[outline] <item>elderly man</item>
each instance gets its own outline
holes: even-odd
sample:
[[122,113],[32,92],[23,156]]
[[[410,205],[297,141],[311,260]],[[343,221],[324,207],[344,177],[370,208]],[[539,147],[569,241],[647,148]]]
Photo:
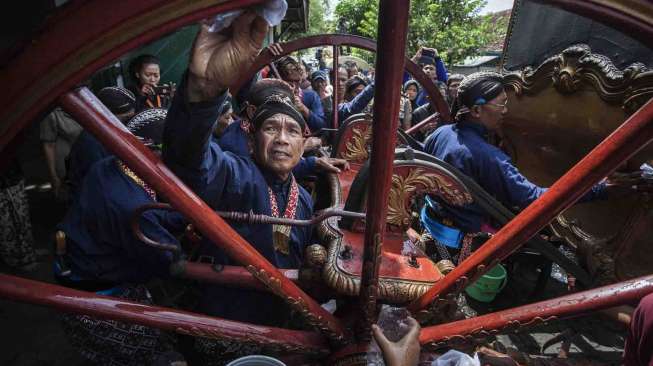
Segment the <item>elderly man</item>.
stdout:
[[[523,209],[542,195],[547,190],[530,182],[512,163],[510,158],[498,148],[487,142],[488,134],[499,130],[504,116],[508,110],[508,100],[501,75],[493,72],[479,72],[468,76],[460,83],[457,100],[459,107],[456,123],[441,126],[425,140],[425,151],[450,164],[470,177],[505,206]],[[462,209],[446,208],[451,219],[466,232],[479,232],[482,224],[487,222],[486,214],[477,206]],[[583,199],[588,200],[601,196],[606,187],[606,183],[598,183]]]
[[311,132],[317,132],[326,126],[325,116],[320,98],[316,92],[310,89],[302,90],[300,86],[302,79],[302,72],[300,63],[291,56],[287,56],[282,58],[275,63],[282,79],[292,85],[295,91],[294,103],[296,108],[307,122]]
[[[296,110],[292,100],[283,94],[273,93],[258,107],[250,121],[254,132],[253,154],[249,156],[236,155],[225,151],[210,137],[228,88],[236,79],[240,70],[249,66],[260,48],[268,28],[265,21],[251,12],[246,12],[234,21],[232,36],[209,32],[207,26],[202,26],[195,42],[187,75],[172,103],[164,136],[164,161],[215,210],[249,212],[288,218],[307,219],[312,216],[312,201],[310,195],[298,184],[292,173],[303,153],[306,122],[303,115]],[[262,324],[282,324],[289,312],[281,299],[266,293],[207,285],[197,310],[210,314],[236,320]],[[230,222],[231,226],[277,268],[298,268],[302,262],[304,249],[309,242],[311,228],[276,225],[254,225],[238,222]],[[216,245],[206,245],[201,249],[202,255],[215,263],[232,263]]]

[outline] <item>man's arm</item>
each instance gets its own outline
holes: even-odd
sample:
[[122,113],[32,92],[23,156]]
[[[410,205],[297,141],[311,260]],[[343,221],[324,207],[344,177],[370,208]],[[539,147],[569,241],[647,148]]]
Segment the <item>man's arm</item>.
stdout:
[[320,98],[315,92],[311,93],[304,92],[303,102],[309,110],[307,121],[310,130],[314,133],[319,131],[326,126],[325,115]]
[[448,79],[448,73],[446,67],[444,63],[440,57],[436,57],[436,61],[435,62],[437,78],[440,82],[446,83]]
[[361,113],[373,98],[375,89],[374,83],[366,86],[364,90],[359,94],[350,102],[345,102],[338,105],[339,120],[341,123],[348,117],[354,114]]
[[39,127],[40,139],[42,143],[44,153],[47,167],[54,194],[57,195],[61,186],[61,181],[57,174],[56,165],[56,141],[57,137],[56,118],[56,110],[50,113],[41,123]]
[[246,68],[252,63],[260,48],[268,28],[267,23],[253,12],[246,11],[233,22],[230,34],[209,32],[207,24],[202,25],[195,40],[186,77],[175,96],[167,118],[164,134],[164,145],[163,158],[169,166],[196,190],[202,191],[219,177],[224,178],[226,173],[223,167],[224,155],[217,143],[212,143],[210,137],[220,112],[220,107],[224,101],[228,87],[237,81],[241,69]]

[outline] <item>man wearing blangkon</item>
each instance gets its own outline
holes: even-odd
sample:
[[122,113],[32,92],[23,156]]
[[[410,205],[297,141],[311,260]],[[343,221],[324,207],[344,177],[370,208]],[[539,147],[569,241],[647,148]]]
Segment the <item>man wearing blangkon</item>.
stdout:
[[[523,209],[542,195],[547,190],[530,182],[512,163],[510,158],[498,148],[488,143],[488,133],[499,131],[504,117],[508,110],[508,100],[501,75],[493,72],[479,72],[465,77],[458,88],[457,103],[454,107],[455,123],[440,127],[425,140],[425,151],[450,164],[471,178],[504,205],[510,208]],[[481,224],[488,223],[486,214],[474,206],[461,209],[446,207],[447,215],[465,232],[476,232],[481,230]],[[606,182],[595,185],[581,200],[589,200],[605,195]]]

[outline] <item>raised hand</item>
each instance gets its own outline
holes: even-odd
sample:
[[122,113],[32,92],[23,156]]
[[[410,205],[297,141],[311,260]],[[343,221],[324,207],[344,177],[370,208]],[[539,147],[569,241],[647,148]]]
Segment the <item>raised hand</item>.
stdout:
[[261,47],[268,29],[266,21],[251,11],[247,11],[232,22],[231,28],[215,33],[209,32],[209,24],[203,23],[194,43],[189,66],[188,83],[188,97],[190,102],[195,102],[211,100],[222,93],[236,82],[241,72],[249,67],[253,62]]
[[346,160],[333,158],[322,157],[317,159],[316,164],[316,169],[319,171],[338,174],[342,171],[346,171],[350,169],[349,164]]
[[374,337],[382,351],[386,366],[414,366],[418,365],[420,354],[420,348],[419,339],[420,327],[417,321],[411,317],[407,317],[411,327],[408,333],[402,339],[397,342],[392,342],[387,339],[380,328],[376,324],[372,325],[372,329]]

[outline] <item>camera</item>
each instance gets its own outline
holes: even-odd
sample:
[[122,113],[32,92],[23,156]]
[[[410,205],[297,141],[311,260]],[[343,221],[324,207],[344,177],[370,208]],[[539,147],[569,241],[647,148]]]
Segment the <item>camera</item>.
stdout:
[[164,85],[153,86],[154,93],[157,95],[171,95],[172,87],[172,85],[168,84],[162,84]]
[[436,51],[433,49],[428,48],[424,48],[422,51],[422,56],[427,57],[431,57],[429,58],[435,59],[437,58]]

